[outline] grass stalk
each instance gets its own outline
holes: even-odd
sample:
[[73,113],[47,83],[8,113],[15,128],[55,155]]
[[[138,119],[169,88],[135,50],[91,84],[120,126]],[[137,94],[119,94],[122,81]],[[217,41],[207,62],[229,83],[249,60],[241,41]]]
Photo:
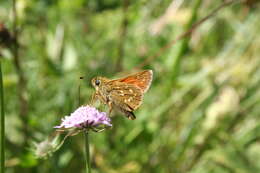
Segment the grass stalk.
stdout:
[[0,136],[1,134],[0,141],[0,163],[1,165],[0,169],[0,173],[4,173],[5,171],[5,124],[4,107],[4,99],[3,82],[2,75],[1,60],[0,62],[0,96],[1,108],[1,112],[0,125],[1,123],[0,132]]
[[129,0],[124,0],[126,1],[123,1],[123,18],[120,29],[119,41],[118,50],[118,55],[116,63],[116,71],[118,72],[123,70],[123,62],[125,54],[125,44],[127,35],[128,23],[129,23],[128,18],[128,10],[130,2]]
[[[192,37],[186,37],[180,42],[180,46],[174,59],[171,69],[172,69],[170,75],[171,83],[170,87],[171,89],[173,84],[176,80],[180,69],[181,59],[187,51],[189,46],[188,45],[191,38]],[[199,7],[200,7],[202,1],[201,0],[197,0],[194,5],[193,9],[192,10],[192,14],[186,26],[185,25],[185,30],[187,30],[192,27],[196,20],[197,20],[197,16],[199,11]]]

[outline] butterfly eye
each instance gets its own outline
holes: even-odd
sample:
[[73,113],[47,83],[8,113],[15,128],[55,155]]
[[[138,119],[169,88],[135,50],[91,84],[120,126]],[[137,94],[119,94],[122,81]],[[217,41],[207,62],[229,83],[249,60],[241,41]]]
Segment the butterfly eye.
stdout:
[[100,84],[100,80],[97,79],[95,82],[95,85],[99,86]]

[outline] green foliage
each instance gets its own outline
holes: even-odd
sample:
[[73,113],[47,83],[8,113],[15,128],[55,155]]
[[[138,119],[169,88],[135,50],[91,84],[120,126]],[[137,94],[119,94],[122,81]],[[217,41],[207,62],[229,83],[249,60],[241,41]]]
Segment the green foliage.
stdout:
[[[260,57],[260,25],[259,21],[260,15],[259,5],[253,8],[242,4],[236,4],[222,9],[216,16],[210,18],[193,33],[191,39],[186,39],[167,49],[143,67],[143,69],[154,69],[154,78],[151,88],[144,97],[144,103],[136,112],[137,120],[131,121],[117,113],[112,117],[113,129],[100,133],[91,133],[89,137],[92,169],[94,173],[138,173],[179,173],[183,172],[196,173],[207,173],[211,172],[222,173],[234,172],[239,173],[253,173],[260,172],[260,125]],[[114,0],[94,0],[90,1],[76,0],[35,0],[31,1],[16,0],[17,8],[20,64],[25,78],[26,88],[21,90],[20,80],[21,75],[14,63],[12,50],[3,46],[0,47],[4,86],[6,123],[6,173],[22,172],[57,173],[84,172],[84,138],[82,134],[68,138],[63,146],[47,160],[37,160],[30,149],[31,143],[43,141],[54,131],[53,127],[60,123],[60,118],[72,112],[78,105],[78,88],[81,84],[81,102],[87,105],[94,90],[90,85],[90,79],[94,76],[101,75],[113,78],[127,74],[143,62],[146,58],[155,54],[164,46],[190,27],[195,22],[208,14],[223,1],[187,1],[174,13],[166,10],[173,1],[153,0],[140,0],[130,1],[126,12],[123,2]],[[0,20],[12,32],[12,1],[1,1],[0,10]],[[117,73],[117,65],[118,57],[123,67],[122,73]],[[122,34],[122,27],[126,27],[126,34]],[[123,56],[119,57],[120,50],[124,52]],[[103,106],[98,106],[102,110],[108,110]],[[125,18],[127,22],[126,26],[122,25]],[[21,101],[21,94],[27,105]],[[80,81],[79,76],[84,76],[84,80]]]

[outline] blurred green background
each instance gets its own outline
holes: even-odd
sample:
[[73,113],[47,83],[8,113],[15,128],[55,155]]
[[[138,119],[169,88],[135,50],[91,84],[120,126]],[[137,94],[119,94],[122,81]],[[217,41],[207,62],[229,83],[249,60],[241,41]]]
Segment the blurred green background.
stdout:
[[[90,85],[90,79],[98,75],[114,78],[145,69],[153,69],[154,79],[151,87],[145,96],[143,105],[135,112],[137,119],[132,122],[117,112],[112,118],[113,128],[101,133],[91,133],[91,163],[94,173],[209,173],[255,173],[260,172],[260,34],[260,8],[257,0],[247,0],[222,9],[193,32],[192,36],[180,41],[161,52],[156,57],[142,66],[143,62],[149,57],[154,55],[197,21],[207,15],[224,1],[198,0],[124,0],[19,0],[15,1],[16,11],[13,10],[13,1],[0,1],[0,21],[18,40],[18,50],[10,48],[5,41],[0,48],[3,71],[6,117],[6,173],[18,173],[45,172],[58,173],[84,172],[84,139],[82,134],[68,138],[63,146],[48,159],[36,159],[31,149],[33,142],[43,141],[54,131],[53,127],[59,124],[61,117],[69,114],[78,107],[78,88],[81,84],[81,102],[87,104],[94,90]],[[80,81],[79,76],[85,76],[84,80]],[[99,109],[108,110],[100,105]]]

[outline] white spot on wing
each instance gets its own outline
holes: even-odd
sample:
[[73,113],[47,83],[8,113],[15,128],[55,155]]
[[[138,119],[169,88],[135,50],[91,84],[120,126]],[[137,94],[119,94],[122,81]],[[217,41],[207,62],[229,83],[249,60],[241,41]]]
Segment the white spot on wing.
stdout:
[[120,89],[119,94],[120,96],[124,96],[124,92],[121,90]]

